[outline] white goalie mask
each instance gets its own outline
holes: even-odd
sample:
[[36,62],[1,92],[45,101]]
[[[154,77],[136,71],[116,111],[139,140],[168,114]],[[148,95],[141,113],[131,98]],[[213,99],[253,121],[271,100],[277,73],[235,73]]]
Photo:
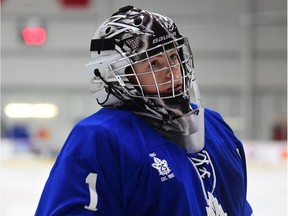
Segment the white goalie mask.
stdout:
[[[202,148],[204,143],[204,110],[196,80],[194,69],[193,55],[187,38],[180,35],[175,24],[170,18],[151,12],[129,6],[122,8],[101,24],[94,34],[90,47],[91,55],[91,60],[85,67],[86,75],[90,82],[90,88],[92,93],[96,98],[98,103],[102,106],[124,107],[133,106],[138,108],[132,110],[141,115],[159,120],[171,125],[165,128],[169,128],[174,124],[180,124],[179,130],[175,136],[197,136],[197,141],[201,147],[197,147],[190,151],[195,152]],[[190,92],[194,90],[194,95],[198,106],[197,110],[193,110],[190,106]],[[183,129],[183,119],[186,119],[184,124],[188,124]]]

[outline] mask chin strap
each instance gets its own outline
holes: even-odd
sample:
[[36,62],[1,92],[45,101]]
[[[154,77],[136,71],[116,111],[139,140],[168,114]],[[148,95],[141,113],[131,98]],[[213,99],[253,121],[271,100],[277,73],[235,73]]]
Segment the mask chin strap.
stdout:
[[94,75],[97,77],[98,77],[108,86],[107,93],[108,93],[106,99],[102,102],[100,102],[97,98],[97,103],[100,105],[104,105],[108,100],[111,94],[115,96],[115,97],[121,101],[124,101],[124,98],[121,92],[112,84],[106,81],[101,75],[99,71],[100,70],[96,68],[94,71]]

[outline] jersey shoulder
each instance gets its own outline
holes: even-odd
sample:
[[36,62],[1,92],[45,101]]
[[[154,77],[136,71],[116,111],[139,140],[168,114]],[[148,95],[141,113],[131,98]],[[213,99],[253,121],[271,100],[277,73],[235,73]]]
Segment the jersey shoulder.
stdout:
[[216,111],[211,109],[205,108],[205,119],[206,131],[207,135],[214,136],[217,134],[224,138],[225,139],[237,139],[233,130],[223,118],[220,113],[219,113]]
[[135,121],[139,118],[133,113],[129,111],[110,108],[101,108],[100,110],[82,120],[75,125],[77,127],[85,127],[96,126],[102,128],[109,127],[109,128],[114,125],[116,126],[120,124],[124,124],[128,122],[133,119]]
[[62,154],[72,156],[87,155],[94,158],[96,157],[105,159],[105,154],[112,154],[115,156],[123,152],[132,152],[140,157],[146,152],[155,145],[162,145],[166,140],[147,123],[138,116],[130,111],[120,110],[109,108],[102,108],[102,109],[77,123],[70,133],[62,149]]
[[[223,118],[220,113],[212,109],[206,108],[204,110],[205,121],[204,119],[205,129],[205,143],[206,147],[211,146],[218,146],[220,150],[222,147],[223,149],[223,145],[228,146],[233,149],[237,148],[238,149],[242,149],[243,147],[241,142],[237,137],[232,129]],[[197,105],[193,104],[192,103],[192,108],[195,109],[197,108]]]

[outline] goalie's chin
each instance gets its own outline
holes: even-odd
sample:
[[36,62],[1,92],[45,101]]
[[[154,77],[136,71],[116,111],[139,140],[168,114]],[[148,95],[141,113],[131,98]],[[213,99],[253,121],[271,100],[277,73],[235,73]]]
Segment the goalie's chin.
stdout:
[[[177,94],[181,93],[182,91],[182,84],[178,84],[174,86],[174,93]],[[173,93],[173,88],[171,87],[170,86],[167,90],[167,91],[169,94]]]

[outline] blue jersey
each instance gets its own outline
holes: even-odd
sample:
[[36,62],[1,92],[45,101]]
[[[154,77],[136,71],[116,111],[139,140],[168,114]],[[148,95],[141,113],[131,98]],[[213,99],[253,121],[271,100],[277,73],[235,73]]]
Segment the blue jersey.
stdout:
[[235,136],[231,130],[218,113],[205,108],[205,146],[203,150],[197,153],[188,155],[176,144],[160,134],[146,122],[132,112],[107,108],[102,108],[100,111],[81,121],[74,127],[66,141],[52,169],[44,189],[36,212],[36,216],[65,215],[95,215],[118,216],[202,216],[209,215],[230,216],[251,215],[252,211],[246,199],[246,167],[244,151],[241,143]]

